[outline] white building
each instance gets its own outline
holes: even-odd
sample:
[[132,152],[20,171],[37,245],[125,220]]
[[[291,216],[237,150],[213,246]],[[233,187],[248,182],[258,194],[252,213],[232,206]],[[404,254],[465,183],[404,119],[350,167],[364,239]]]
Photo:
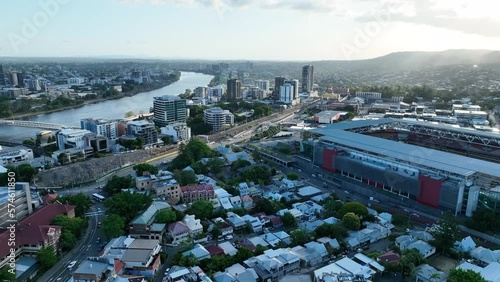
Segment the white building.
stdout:
[[208,87],[198,87],[194,89],[194,97],[202,98],[206,98],[207,96]]
[[[12,210],[12,206],[15,206],[15,219],[20,220],[33,212],[33,206],[39,206],[32,203],[31,193],[29,183],[25,182],[16,182],[13,192],[6,187],[0,187],[0,225],[8,225],[8,220],[11,219],[9,210]],[[15,197],[10,197],[13,195]]]
[[290,79],[292,80],[287,80],[285,81],[285,85],[288,84],[292,85],[293,89],[293,96],[292,100],[296,100],[299,99],[299,81],[296,79]]
[[94,133],[98,136],[102,136],[107,138],[111,140],[118,138],[118,128],[117,121],[115,121],[104,119],[99,119],[87,118],[80,121],[81,130],[82,129],[88,130]]
[[185,215],[184,219],[181,221],[188,227],[190,236],[194,238],[195,237],[203,232],[203,227],[200,222],[200,219],[196,219],[195,216],[196,215]]
[[33,160],[34,158],[33,152],[31,149],[25,148],[15,148],[8,150],[2,150],[0,146],[0,164],[1,166],[5,166],[11,164],[15,165],[17,163],[25,161]]
[[222,130],[234,124],[234,116],[231,112],[227,110],[223,110],[219,107],[216,107],[204,110],[204,122],[212,126],[212,130],[215,132]]
[[83,84],[85,80],[86,79],[78,77],[74,77],[72,78],[68,78],[67,80],[67,84],[72,85]]
[[294,89],[293,85],[289,84],[284,84],[286,85],[280,86],[280,94],[279,101],[286,104],[292,104],[292,105],[296,103],[294,99]]
[[261,232],[262,230],[262,224],[259,218],[247,214],[243,216],[242,219],[246,221],[248,225],[252,228],[253,232]]
[[382,94],[378,92],[356,92],[356,97],[361,97],[367,100],[377,100],[382,98]]
[[92,134],[92,132],[88,130],[80,129],[60,129],[56,134],[56,138],[57,144],[59,149],[62,150],[70,148],[75,148],[79,149],[84,148],[90,146],[87,136],[88,134]]
[[255,83],[256,86],[260,89],[264,91],[266,97],[269,94],[270,84],[269,80],[256,80]]
[[160,128],[162,136],[163,135],[173,136],[172,137],[172,141],[175,142],[180,142],[189,141],[191,138],[191,128],[186,125],[188,124],[181,122],[177,123],[170,124]]

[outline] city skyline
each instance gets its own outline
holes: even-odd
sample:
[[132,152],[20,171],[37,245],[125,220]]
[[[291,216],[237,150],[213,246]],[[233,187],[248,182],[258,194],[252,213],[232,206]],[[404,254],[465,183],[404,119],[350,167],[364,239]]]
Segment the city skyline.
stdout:
[[372,58],[399,51],[438,51],[450,49],[479,49],[500,50],[500,31],[491,27],[500,24],[495,18],[495,8],[500,5],[491,0],[467,1],[443,1],[387,0],[373,1],[273,0],[239,1],[235,0],[108,0],[104,1],[45,0],[37,2],[6,2],[0,14],[4,21],[4,26],[0,40],[0,57],[120,57],[131,58],[265,60],[352,60]]

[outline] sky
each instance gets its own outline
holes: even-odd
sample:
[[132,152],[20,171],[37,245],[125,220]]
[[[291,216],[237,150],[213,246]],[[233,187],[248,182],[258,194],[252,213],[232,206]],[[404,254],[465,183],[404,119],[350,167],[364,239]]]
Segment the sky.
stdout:
[[438,51],[450,49],[479,49],[500,50],[500,20],[497,15],[500,5],[499,0],[160,0],[18,0],[2,2],[0,12],[0,57],[120,57],[143,58],[229,60],[352,60],[372,58],[399,51]]

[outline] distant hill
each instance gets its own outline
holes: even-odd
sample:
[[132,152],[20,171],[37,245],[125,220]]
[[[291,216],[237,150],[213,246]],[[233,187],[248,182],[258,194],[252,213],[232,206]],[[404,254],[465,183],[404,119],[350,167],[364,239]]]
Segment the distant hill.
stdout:
[[447,51],[432,52],[412,51],[391,53],[387,55],[371,59],[363,60],[346,61],[341,60],[323,61],[312,62],[319,71],[337,70],[341,69],[354,70],[372,70],[376,69],[379,71],[401,71],[434,67],[454,65],[493,65],[500,64],[500,51],[482,50],[445,50]]

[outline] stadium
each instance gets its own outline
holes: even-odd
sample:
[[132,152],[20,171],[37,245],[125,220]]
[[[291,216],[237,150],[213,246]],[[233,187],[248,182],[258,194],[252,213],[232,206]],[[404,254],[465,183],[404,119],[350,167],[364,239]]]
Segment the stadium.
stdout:
[[[470,217],[479,204],[491,209],[498,209],[490,204],[497,201],[500,195],[500,135],[498,134],[415,121],[385,118],[377,120],[361,120],[334,124],[311,130],[319,139],[314,144],[313,162],[324,169],[364,183],[370,186],[405,197],[435,208],[451,210],[456,214],[464,214]],[[495,199],[489,203],[485,199]]]

